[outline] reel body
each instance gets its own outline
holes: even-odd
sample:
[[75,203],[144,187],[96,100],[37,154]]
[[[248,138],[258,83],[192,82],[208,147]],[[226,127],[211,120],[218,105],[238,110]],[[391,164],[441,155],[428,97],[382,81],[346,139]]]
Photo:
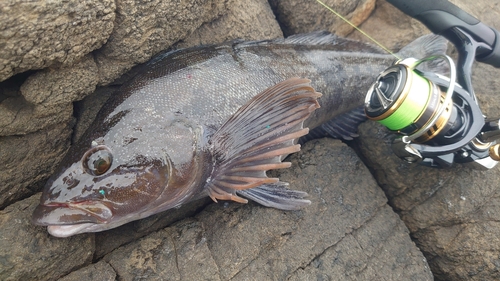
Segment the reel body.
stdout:
[[[454,162],[474,164],[478,168],[489,169],[495,166],[500,159],[499,146],[495,141],[500,134],[498,122],[492,121],[486,122],[474,96],[455,81],[456,76],[454,62],[448,56],[437,56],[418,60],[410,58],[398,62],[381,73],[368,92],[365,101],[365,112],[368,118],[382,124],[399,136],[393,142],[392,148],[396,155],[408,162],[412,163],[417,162],[424,165],[434,167],[450,167]],[[448,63],[451,70],[451,79],[435,73],[421,72],[415,68],[423,62],[438,59],[443,57]]]
[[[432,32],[443,36],[456,46],[458,54],[458,67],[455,68],[451,59],[446,57],[451,69],[450,79],[433,73],[418,72],[415,68],[422,61],[435,59],[431,57],[420,61],[414,59],[396,63],[397,69],[393,69],[395,74],[383,72],[367,94],[365,108],[369,118],[380,122],[401,136],[393,142],[393,150],[400,157],[410,162],[417,162],[434,167],[449,167],[455,162],[470,163],[478,167],[488,169],[493,167],[500,159],[500,144],[495,143],[500,137],[499,119],[487,120],[479,108],[472,85],[471,71],[474,60],[500,68],[500,32],[486,25],[446,0],[423,0],[419,1],[395,0],[387,1],[405,13],[426,25]],[[392,89],[391,82],[396,80],[407,88],[398,92],[396,84]],[[398,63],[405,65],[406,76],[400,75]],[[428,86],[424,83],[414,82],[422,79],[428,81]]]

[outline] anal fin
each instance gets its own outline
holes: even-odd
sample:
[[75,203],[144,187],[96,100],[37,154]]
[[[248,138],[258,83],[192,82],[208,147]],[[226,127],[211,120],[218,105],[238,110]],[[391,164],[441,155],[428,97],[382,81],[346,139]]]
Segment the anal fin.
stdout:
[[[231,200],[246,203],[246,199],[239,197],[237,193],[259,202],[267,201],[258,197],[268,194],[257,188],[255,192],[249,191],[263,185],[270,186],[282,186],[287,184],[280,182],[278,178],[268,178],[265,172],[272,169],[289,168],[291,163],[281,161],[284,156],[300,151],[300,145],[293,142],[309,132],[309,128],[303,128],[303,123],[319,105],[317,101],[321,94],[314,91],[308,79],[290,78],[271,87],[258,94],[231,116],[211,138],[210,144],[214,167],[205,187],[209,195],[214,201],[221,200]],[[282,202],[278,204],[267,204],[278,207],[287,205]],[[302,194],[302,192],[287,190],[292,193]]]

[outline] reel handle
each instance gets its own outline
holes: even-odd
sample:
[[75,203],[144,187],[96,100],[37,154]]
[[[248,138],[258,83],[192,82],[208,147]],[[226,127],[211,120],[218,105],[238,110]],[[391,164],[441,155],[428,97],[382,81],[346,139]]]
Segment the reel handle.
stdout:
[[420,21],[434,33],[443,36],[455,44],[456,47],[460,49],[464,44],[461,37],[461,33],[465,33],[470,34],[475,41],[481,44],[477,49],[475,55],[476,60],[481,62],[486,63],[498,68],[500,67],[500,32],[484,24],[477,19],[446,0],[386,0],[391,4],[408,15]]

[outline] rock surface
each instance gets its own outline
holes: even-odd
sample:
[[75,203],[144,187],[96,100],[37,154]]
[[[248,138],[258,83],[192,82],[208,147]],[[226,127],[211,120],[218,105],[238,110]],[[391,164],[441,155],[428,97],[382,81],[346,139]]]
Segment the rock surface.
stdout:
[[[284,33],[287,36],[298,33],[303,33],[318,30],[326,30],[339,35],[344,36],[352,32],[353,28],[316,1],[286,0],[269,0],[270,3],[277,16],[278,21],[280,22]],[[373,11],[375,7],[375,0],[326,0],[322,2],[332,8],[350,21],[355,25],[359,25],[365,21]]]
[[53,280],[70,272],[91,262],[94,251],[94,234],[75,236],[68,239],[58,239],[49,235],[44,227],[38,227],[31,224],[31,214],[39,201],[39,194],[15,203],[0,211],[0,280]]
[[39,69],[56,65],[69,65],[90,52],[101,47],[105,43],[113,29],[113,22],[115,18],[115,2],[111,0],[79,1],[81,0],[55,1],[36,0],[32,1],[18,0],[4,0],[0,6],[0,81],[4,81],[12,75],[28,70]]
[[228,11],[216,19],[210,22],[205,23],[184,39],[172,46],[176,49],[199,45],[213,44],[238,38],[246,40],[263,40],[283,37],[283,33],[270,8],[269,3],[265,0],[255,0],[251,1],[234,1],[227,7]]
[[180,1],[170,1],[154,0],[145,2],[140,0],[125,0],[117,2],[117,11],[114,29],[105,45],[96,52],[95,57],[99,68],[100,84],[104,85],[113,81],[138,63],[143,63],[150,59],[153,55],[165,49],[193,32],[204,23],[212,21],[222,15],[235,0],[218,1],[214,0],[204,1],[200,0]]
[[116,274],[113,268],[107,262],[101,261],[96,263],[80,269],[72,272],[69,274],[59,279],[59,281],[107,281],[116,280]]
[[[403,163],[390,150],[388,132],[373,123],[362,124],[361,137],[354,145],[360,152],[364,163],[346,146],[332,140],[321,140],[306,144],[300,154],[292,156],[293,168],[283,171],[281,177],[295,188],[309,192],[313,204],[302,211],[286,212],[265,208],[256,204],[214,204],[204,200],[102,233],[81,235],[66,239],[50,237],[45,229],[30,225],[29,219],[40,195],[23,200],[39,190],[73,141],[77,139],[104,101],[127,76],[105,87],[133,66],[164,49],[219,42],[239,37],[251,40],[267,39],[293,33],[326,29],[345,35],[352,30],[316,2],[263,0],[191,1],[111,1],[98,0],[79,2],[27,1],[7,0],[0,11],[0,82],[0,116],[0,253],[0,280],[103,280],[183,280],[188,279],[259,280],[433,280],[427,261],[437,280],[498,280],[500,261],[497,180],[499,167],[484,173],[459,166],[446,170],[435,170]],[[367,32],[395,51],[427,31],[421,24],[408,18],[382,0],[348,1],[324,1],[357,23]],[[500,107],[496,93],[500,91],[499,70],[479,64],[475,70],[474,85],[483,110],[489,116],[497,117]],[[484,0],[474,1],[451,1],[498,29],[499,3]],[[402,220],[387,205],[383,192]],[[356,32],[349,37],[366,40]],[[368,172],[365,164],[374,173],[376,183]],[[421,251],[410,240],[411,235]],[[95,90],[94,94],[80,101]]]
[[20,199],[31,195],[40,190],[44,182],[53,172],[66,152],[69,145],[69,138],[71,135],[71,129],[69,124],[62,123],[50,127],[42,131],[32,133],[22,136],[16,135],[0,137],[0,195],[0,207],[4,207]]

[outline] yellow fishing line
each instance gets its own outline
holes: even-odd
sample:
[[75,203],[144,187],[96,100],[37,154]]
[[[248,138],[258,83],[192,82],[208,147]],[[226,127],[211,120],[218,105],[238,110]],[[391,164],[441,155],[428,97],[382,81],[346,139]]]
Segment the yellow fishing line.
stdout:
[[340,18],[369,39],[379,46],[384,50],[395,57],[400,60],[401,58],[399,57],[383,45],[356,26],[347,19],[345,18],[330,7],[321,1],[320,0],[316,0],[317,2],[326,8]]

